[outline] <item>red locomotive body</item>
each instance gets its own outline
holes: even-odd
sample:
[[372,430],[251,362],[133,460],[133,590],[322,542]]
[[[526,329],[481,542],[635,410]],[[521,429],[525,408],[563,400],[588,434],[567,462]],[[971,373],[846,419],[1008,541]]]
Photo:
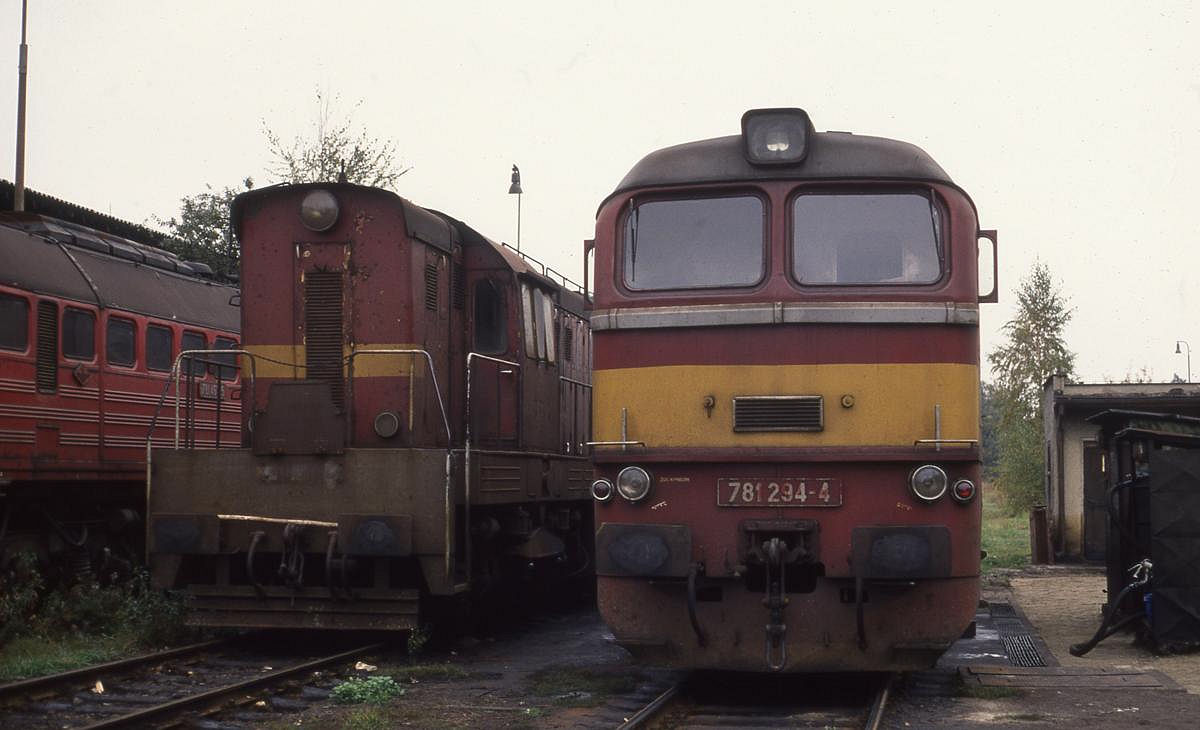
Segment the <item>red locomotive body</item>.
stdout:
[[[181,261],[164,250],[44,215],[11,213],[0,216],[0,431],[0,488],[3,492],[3,546],[6,556],[18,549],[31,549],[43,556],[66,555],[74,571],[85,572],[104,552],[128,560],[141,560],[147,440],[166,445],[173,439],[170,420],[161,419],[152,427],[156,413],[174,408],[174,392],[163,397],[170,371],[180,350],[237,346],[237,289],[198,275],[208,267]],[[195,361],[187,401],[196,417],[195,442],[198,447],[233,446],[239,442],[238,409],[228,401],[241,385],[236,368]]]
[[696,668],[805,671],[883,670],[927,666],[970,624],[978,597],[980,505],[975,493],[979,475],[978,241],[981,235],[972,201],[922,150],[903,143],[842,133],[816,133],[801,110],[758,110],[743,117],[743,134],[659,150],[637,164],[599,210],[596,232],[594,410],[598,590],[600,609],[618,641],[644,660]]
[[422,598],[465,596],[483,591],[513,574],[565,574],[591,567],[585,537],[591,532],[587,487],[591,470],[584,452],[590,420],[590,335],[582,316],[583,296],[548,277],[547,272],[447,215],[431,212],[383,190],[346,184],[276,186],[244,194],[234,203],[233,224],[242,246],[244,359],[244,448],[216,456],[186,449],[155,451],[149,495],[150,560],[155,581],[191,593],[194,623],[209,625],[408,629],[418,626]]

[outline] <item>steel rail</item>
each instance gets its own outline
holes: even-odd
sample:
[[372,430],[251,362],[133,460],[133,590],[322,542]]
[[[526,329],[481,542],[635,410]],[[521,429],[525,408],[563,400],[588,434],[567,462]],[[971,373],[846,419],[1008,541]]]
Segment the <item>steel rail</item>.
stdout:
[[353,658],[362,654],[382,648],[383,643],[374,643],[258,676],[244,681],[170,701],[125,715],[84,726],[81,730],[97,730],[108,728],[130,726],[140,726],[151,720],[199,705],[211,703],[225,696],[275,682],[281,679]]
[[29,692],[83,679],[90,679],[105,673],[120,671],[153,663],[163,660],[201,652],[229,644],[233,638],[223,638],[141,655],[38,677],[0,684],[0,700],[19,694],[25,694]]
[[658,715],[679,693],[683,685],[682,681],[674,684],[624,721],[617,730],[634,730],[643,726],[649,721]]
[[872,704],[869,712],[865,730],[878,730],[881,724],[895,676],[894,674],[889,674],[883,682]]

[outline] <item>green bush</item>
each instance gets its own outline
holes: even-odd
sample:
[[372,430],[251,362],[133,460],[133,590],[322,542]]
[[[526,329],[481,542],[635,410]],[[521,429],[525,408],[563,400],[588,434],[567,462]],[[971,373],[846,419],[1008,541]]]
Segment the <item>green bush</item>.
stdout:
[[393,698],[405,694],[405,689],[396,683],[391,676],[373,676],[371,677],[352,677],[334,687],[331,694],[334,701],[341,704],[384,704]]
[[44,581],[38,569],[36,555],[27,551],[22,551],[16,555],[0,578],[0,647],[12,638],[26,634],[30,629],[30,624],[36,613],[41,595],[44,590]]

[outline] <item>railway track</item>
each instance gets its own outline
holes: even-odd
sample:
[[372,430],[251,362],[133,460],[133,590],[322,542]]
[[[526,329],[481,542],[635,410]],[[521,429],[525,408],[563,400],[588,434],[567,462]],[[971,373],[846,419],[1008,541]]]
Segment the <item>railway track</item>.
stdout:
[[878,729],[890,694],[892,679],[890,675],[761,676],[726,673],[696,673],[673,685],[654,698],[619,726],[619,730],[679,728],[747,728],[792,727]]
[[[382,644],[366,644],[347,649],[344,645],[328,652],[296,650],[295,646],[272,645],[257,638],[241,636],[188,646],[47,676],[0,685],[0,727],[97,729],[123,727],[152,727],[178,723],[184,717],[230,710],[228,721],[208,722],[212,727],[251,727],[271,718],[257,708],[297,709],[303,702],[274,697],[269,704],[249,693],[310,675],[320,669],[345,662],[382,648]],[[307,686],[301,696],[323,700],[328,692]]]

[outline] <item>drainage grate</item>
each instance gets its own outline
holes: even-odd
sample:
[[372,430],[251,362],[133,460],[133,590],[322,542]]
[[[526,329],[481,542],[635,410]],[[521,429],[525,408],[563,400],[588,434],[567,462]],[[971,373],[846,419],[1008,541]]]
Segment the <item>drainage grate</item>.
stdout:
[[1011,603],[1005,602],[988,602],[989,614],[994,618],[999,617],[1014,617],[1017,615],[1015,610]]
[[1030,634],[1022,634],[1001,635],[1001,641],[1008,656],[1014,665],[1025,667],[1041,667],[1047,665],[1033,641]]

